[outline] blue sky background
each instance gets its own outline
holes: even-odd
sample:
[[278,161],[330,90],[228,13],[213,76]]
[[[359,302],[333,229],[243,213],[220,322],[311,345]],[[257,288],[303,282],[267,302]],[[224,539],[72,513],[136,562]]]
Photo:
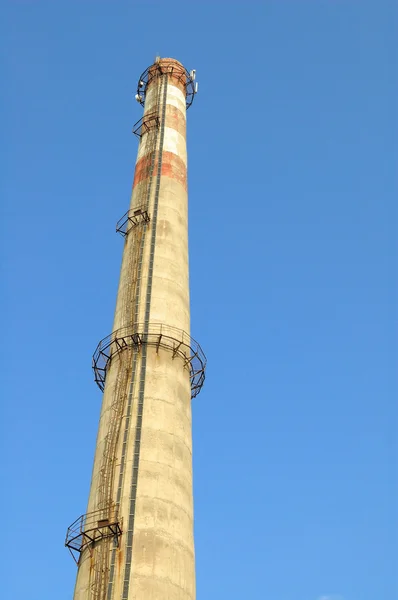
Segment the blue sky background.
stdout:
[[202,393],[194,402],[194,474],[198,600],[395,600],[398,596],[397,375],[397,210],[397,4],[392,0],[288,0],[232,2],[30,1],[7,0],[1,8],[1,43],[3,52],[2,137],[2,245],[4,294],[2,360],[2,538],[0,552],[4,598],[15,600],[66,600],[72,597],[76,567],[63,545],[66,528],[86,508],[101,395],[92,378],[91,355],[98,341],[111,331],[123,241],[114,232],[115,223],[128,208],[137,144],[131,130],[143,110],[133,101],[137,79],[157,54],[175,57],[197,71],[200,92],[188,114],[192,333],[208,355],[208,376]]

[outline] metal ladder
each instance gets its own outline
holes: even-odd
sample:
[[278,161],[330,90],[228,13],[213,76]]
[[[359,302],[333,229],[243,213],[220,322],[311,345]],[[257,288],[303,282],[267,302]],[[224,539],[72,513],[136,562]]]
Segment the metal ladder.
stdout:
[[[118,509],[124,475],[123,468],[125,457],[126,444],[124,440],[122,451],[121,466],[116,502],[114,502],[114,489],[116,458],[116,452],[121,430],[122,420],[127,396],[131,405],[133,390],[133,381],[128,385],[131,372],[133,350],[129,348],[120,353],[118,357],[118,374],[114,392],[114,399],[110,408],[109,430],[106,436],[99,474],[98,485],[97,508],[113,511]],[[147,224],[144,223],[132,230],[126,238],[124,251],[127,255],[127,268],[128,277],[126,286],[122,293],[122,321],[124,325],[139,323],[140,297],[142,274],[142,267]],[[91,585],[91,600],[105,600],[109,592],[109,580],[110,570],[114,564],[116,548],[111,552],[113,538],[105,538],[98,542],[93,549],[93,579]],[[146,150],[146,156],[150,157],[149,171],[134,202],[135,206],[143,206],[145,210],[149,210],[159,135],[159,129],[153,128],[146,132],[145,136]],[[160,108],[160,96],[161,80],[156,84],[155,111],[159,116]]]
[[[117,513],[118,508],[113,501],[113,492],[116,451],[120,434],[121,424],[123,414],[127,396],[127,387],[129,378],[132,349],[128,349],[118,355],[118,373],[114,393],[114,399],[109,410],[109,428],[105,440],[101,466],[99,474],[98,489],[98,508],[103,510],[105,514]],[[110,545],[113,538],[100,539],[93,549],[93,580],[91,586],[91,595],[93,600],[104,600],[109,573]]]

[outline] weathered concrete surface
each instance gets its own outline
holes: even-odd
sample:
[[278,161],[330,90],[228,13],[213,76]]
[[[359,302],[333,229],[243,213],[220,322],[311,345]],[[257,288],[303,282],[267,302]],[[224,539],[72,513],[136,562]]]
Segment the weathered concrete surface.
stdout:
[[[84,551],[81,558],[73,600],[193,600],[195,596],[193,521],[191,408],[189,372],[182,359],[167,350],[148,347],[146,358],[140,352],[134,364],[123,362],[122,353],[112,360],[107,375],[100,420],[88,507],[88,512],[98,509],[100,500],[98,491],[104,466],[104,451],[114,415],[111,408],[118,394],[123,409],[112,467],[112,502],[119,505],[119,515],[123,531],[118,549],[114,550],[112,544],[99,542],[96,552]],[[161,175],[157,215],[155,252],[151,269],[151,245],[154,223],[155,184],[158,156],[155,162],[148,211],[152,222],[128,234],[125,243],[113,329],[133,325],[145,327],[149,280],[151,285],[149,322],[163,324],[190,332],[188,247],[187,162],[185,111],[185,95],[182,83],[168,75]],[[159,136],[150,132],[142,137],[138,151],[131,207],[135,208],[143,205],[148,189],[150,164],[153,151],[159,149]],[[161,114],[165,81],[164,77],[149,84],[146,97],[145,115],[159,109]],[[105,585],[95,584],[95,572],[105,552]],[[129,566],[128,537],[133,530],[132,560]],[[131,515],[132,497],[135,501],[133,528]],[[123,383],[123,369],[129,370],[127,383]],[[140,428],[140,401],[142,409],[142,424]],[[139,463],[137,463],[137,439],[139,450]],[[114,567],[113,575],[109,575],[112,563]],[[144,378],[144,394],[140,384]],[[181,64],[174,60],[176,68]]]

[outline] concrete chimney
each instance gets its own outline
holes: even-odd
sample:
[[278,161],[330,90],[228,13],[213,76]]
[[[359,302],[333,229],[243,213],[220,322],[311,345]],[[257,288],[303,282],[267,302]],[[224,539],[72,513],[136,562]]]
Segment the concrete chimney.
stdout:
[[103,398],[87,512],[76,520],[67,530],[66,544],[79,566],[73,600],[195,600],[195,579],[193,525],[191,400],[198,394],[204,382],[206,359],[198,343],[190,337],[186,123],[186,109],[191,105],[195,95],[195,71],[188,72],[179,61],[161,57],[140,76],[136,98],[144,107],[144,115],[132,130],[140,140],[130,207],[115,227],[124,239],[124,250],[112,333],[98,344],[93,357],[95,380],[103,392]]

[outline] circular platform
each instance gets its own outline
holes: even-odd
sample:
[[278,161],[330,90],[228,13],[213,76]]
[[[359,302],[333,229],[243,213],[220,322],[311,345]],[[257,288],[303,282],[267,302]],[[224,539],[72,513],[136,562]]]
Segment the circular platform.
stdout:
[[180,82],[184,84],[186,92],[186,108],[188,109],[192,103],[196,92],[194,79],[184,66],[177,61],[169,59],[162,59],[157,63],[155,63],[149,67],[141,74],[137,87],[137,96],[141,97],[140,105],[144,106],[147,87],[153,79],[162,75],[168,74],[178,82]]
[[173,360],[176,356],[183,358],[185,367],[189,368],[191,384],[191,398],[197,397],[202,387],[205,379],[206,358],[199,344],[184,331],[161,324],[150,324],[146,328],[142,325],[124,327],[115,331],[99,342],[93,356],[92,366],[94,371],[95,381],[102,391],[104,390],[107,371],[113,356],[128,348],[134,348],[139,352],[143,345],[155,347],[157,351],[164,349],[170,351]]

